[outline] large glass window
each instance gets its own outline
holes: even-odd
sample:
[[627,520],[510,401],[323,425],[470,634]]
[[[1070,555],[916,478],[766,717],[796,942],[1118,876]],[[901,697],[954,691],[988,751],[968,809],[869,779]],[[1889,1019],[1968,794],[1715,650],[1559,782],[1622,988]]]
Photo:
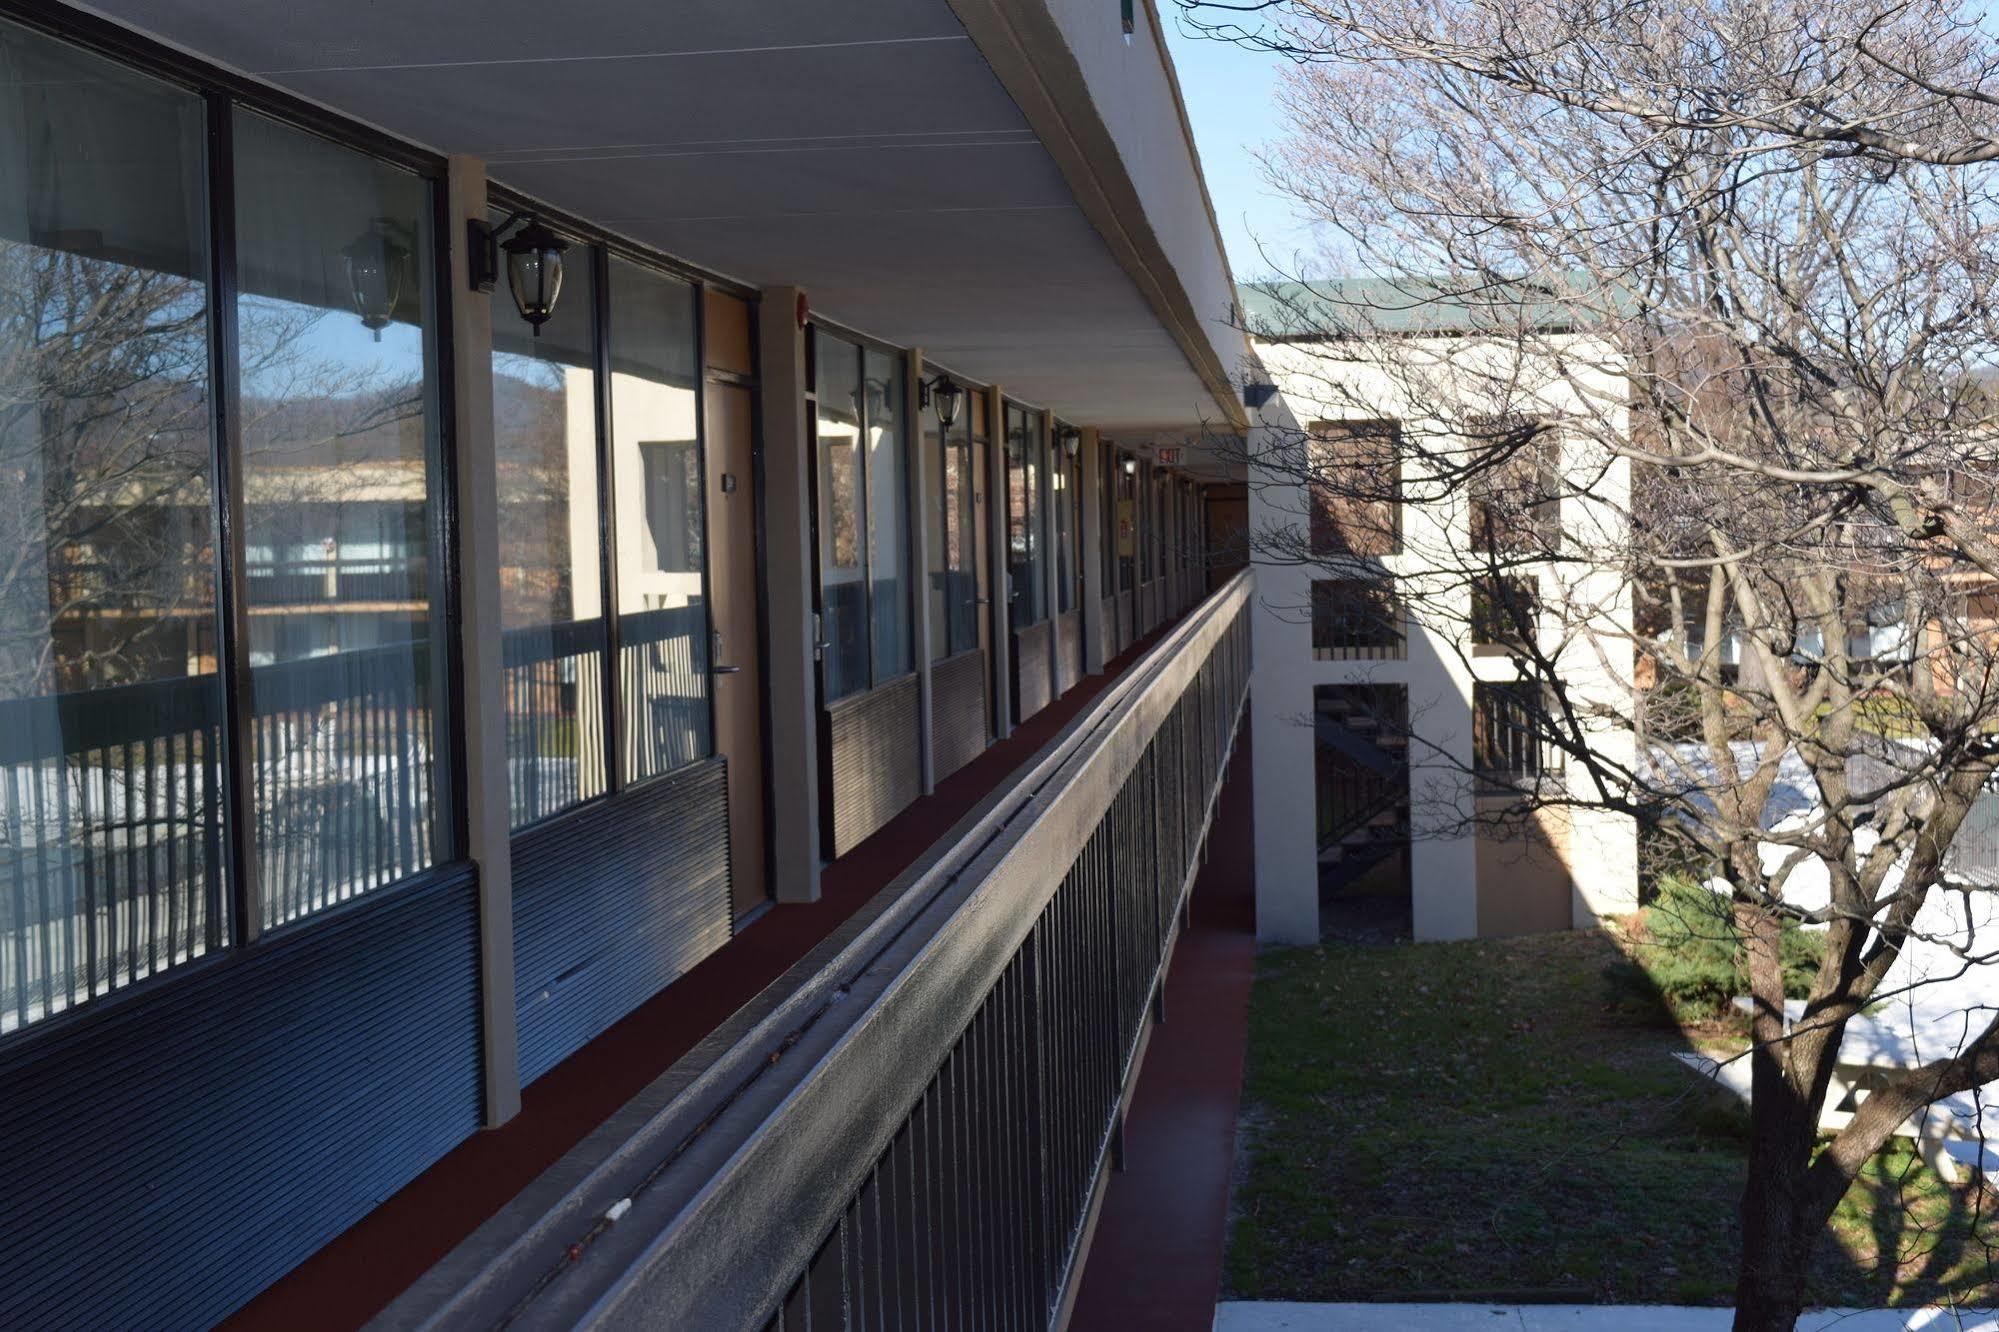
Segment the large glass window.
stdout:
[[1050,475],[1050,503],[1056,564],[1057,612],[1066,614],[1077,609],[1080,599],[1079,585],[1081,572],[1078,556],[1080,528],[1080,479],[1079,456],[1070,450],[1074,435],[1062,434],[1060,443],[1053,451]]
[[978,646],[978,585],[975,458],[971,437],[971,412],[967,403],[945,439],[940,440],[932,416],[925,443],[926,509],[931,556],[932,658],[938,661]]
[[1040,417],[1010,403],[1006,409],[1006,432],[1008,499],[1009,600],[1012,628],[1021,629],[1041,623],[1046,617],[1044,510],[1045,506],[1046,440]]
[[951,512],[946,496],[950,441],[942,437],[935,412],[924,409],[920,419],[922,493],[925,498],[922,513],[928,567],[925,580],[929,619],[927,651],[929,660],[938,661],[951,655],[951,611],[952,605],[950,536]]
[[827,703],[903,675],[913,668],[908,513],[908,465],[902,417],[903,378],[900,360],[894,354],[860,346],[821,329],[815,331],[813,350],[823,686]]
[[861,393],[859,348],[818,330],[814,347],[821,629],[824,695],[828,703],[868,687],[868,637],[864,468],[861,443]]
[[265,926],[277,925],[431,865],[440,855],[431,710],[434,702],[429,552],[437,433],[429,184],[413,174],[252,113],[237,111],[234,123],[245,560],[255,729],[252,741],[259,872]]
[[501,299],[493,307],[493,441],[501,525],[501,610],[511,814],[514,827],[531,823],[606,792],[604,658],[606,638],[602,588],[594,272],[580,246],[567,266],[561,300],[538,334]]
[[872,676],[877,685],[913,670],[910,627],[909,533],[907,518],[907,457],[902,423],[904,390],[901,359],[870,347],[864,355],[868,496],[869,574],[872,627]]
[[1115,499],[1114,531],[1118,574],[1116,585],[1120,594],[1134,590],[1140,547],[1139,516],[1136,502],[1138,462],[1128,455],[1114,454],[1113,480]]
[[229,943],[216,732],[222,708],[213,652],[216,594],[212,546],[203,116],[199,98],[20,29],[0,24],[0,530],[0,850],[0,1034],[14,1030]]
[[624,768],[628,782],[670,771],[711,753],[709,621],[704,585],[705,566],[696,292],[692,284],[613,258],[609,264],[610,447],[616,512],[618,634]]

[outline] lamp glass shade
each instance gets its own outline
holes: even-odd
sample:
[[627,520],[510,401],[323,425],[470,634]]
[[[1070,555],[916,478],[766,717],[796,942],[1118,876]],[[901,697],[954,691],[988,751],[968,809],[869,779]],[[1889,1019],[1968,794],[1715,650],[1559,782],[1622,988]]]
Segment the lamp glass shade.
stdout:
[[504,243],[509,287],[518,312],[536,331],[552,316],[561,291],[563,276],[563,256],[568,246],[540,223],[532,221]]
[[342,251],[346,264],[351,299],[364,327],[370,330],[379,343],[382,330],[390,323],[400,300],[407,249],[396,241],[382,220],[376,219],[366,232]]
[[933,388],[933,400],[939,422],[942,428],[947,431],[954,425],[963,404],[964,390],[955,381],[939,377]]

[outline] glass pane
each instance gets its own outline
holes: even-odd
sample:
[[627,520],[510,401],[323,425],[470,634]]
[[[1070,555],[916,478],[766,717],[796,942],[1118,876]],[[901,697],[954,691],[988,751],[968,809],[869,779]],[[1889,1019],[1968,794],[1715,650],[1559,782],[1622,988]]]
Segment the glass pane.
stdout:
[[414,175],[259,116],[238,112],[235,125],[246,552],[258,843],[265,924],[277,925],[418,871],[438,860],[430,639],[433,404],[429,187]]
[[864,357],[868,450],[867,456],[869,559],[872,616],[873,680],[877,685],[912,670],[907,509],[907,465],[902,426],[904,386],[900,358],[869,348]]
[[1067,455],[1066,446],[1057,446],[1057,455],[1053,458],[1050,476],[1051,486],[1051,510],[1053,519],[1058,612],[1065,613],[1076,610],[1077,600],[1075,581],[1075,545],[1077,529],[1075,510],[1077,491],[1074,461]]
[[1115,488],[1114,528],[1117,554],[1117,586],[1120,593],[1132,591],[1134,587],[1136,558],[1140,549],[1139,518],[1135,502],[1135,461],[1123,455],[1114,455],[1113,483]]
[[217,738],[221,710],[213,649],[215,586],[212,557],[202,105],[197,98],[12,26],[0,25],[0,393],[0,541],[0,779],[0,1033],[12,1031],[228,943]]
[[1116,480],[1116,454],[1109,446],[1101,446],[1097,495],[1100,508],[1100,590],[1107,597],[1116,591],[1117,530],[1115,492]]
[[1021,408],[1007,408],[1010,604],[1014,629],[1038,625],[1045,617],[1043,509],[1044,442],[1038,421]]
[[863,462],[860,453],[861,361],[859,347],[818,330],[815,345],[821,628],[824,697],[829,703],[867,686],[869,649],[865,557],[865,510]]
[[922,504],[927,561],[926,594],[929,601],[929,641],[926,648],[933,662],[951,656],[951,614],[950,577],[954,516],[951,510],[947,442],[941,437],[935,411],[925,410],[922,414],[921,456],[923,473]]
[[503,297],[493,302],[493,442],[501,522],[501,604],[510,808],[513,827],[523,827],[606,791],[604,651],[605,639],[597,465],[594,275],[588,251],[579,245],[568,254],[560,301],[538,336]]
[[673,770],[712,753],[709,689],[709,621],[703,584],[705,525],[698,409],[699,358],[696,335],[695,288],[690,284],[614,258],[609,264],[612,465],[616,512],[621,707],[625,777],[632,782]]
[[968,423],[962,418],[953,431],[948,455],[945,506],[949,524],[948,573],[951,626],[951,650],[954,654],[970,650],[979,644],[979,596],[978,573],[981,556],[975,512],[976,487],[975,454],[968,433]]

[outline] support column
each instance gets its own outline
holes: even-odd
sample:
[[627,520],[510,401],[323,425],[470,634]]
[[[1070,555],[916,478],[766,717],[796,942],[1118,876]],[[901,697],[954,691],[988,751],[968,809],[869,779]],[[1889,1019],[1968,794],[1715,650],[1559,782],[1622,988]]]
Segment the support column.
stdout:
[[1009,683],[1011,678],[1010,585],[1007,526],[1010,509],[1006,460],[1007,438],[1003,391],[997,384],[988,388],[988,493],[992,496],[988,523],[989,557],[993,575],[990,610],[994,691],[995,740],[1004,739],[1013,729]]
[[[1320,940],[1316,832],[1316,756],[1313,724],[1315,676],[1309,622],[1285,610],[1309,605],[1311,569],[1296,563],[1264,560],[1252,549],[1256,591],[1244,613],[1250,618],[1252,675],[1249,710],[1256,766],[1252,791],[1257,937],[1267,943],[1310,945]],[[1297,458],[1283,455],[1297,437],[1291,412],[1279,400],[1265,406],[1249,434],[1248,518],[1251,531],[1296,530],[1304,507],[1297,491],[1283,488],[1281,479]],[[1276,454],[1268,474],[1253,460]]]
[[485,1125],[493,1128],[510,1120],[521,1109],[515,1004],[509,800],[500,590],[501,528],[492,440],[491,297],[470,289],[466,222],[486,216],[487,188],[482,159],[454,155],[447,167],[446,212],[453,418],[450,424],[457,534],[455,577],[459,591],[464,772],[460,775],[467,805],[467,857],[477,866],[479,925],[482,1072]]
[[1083,668],[1086,675],[1100,674],[1105,666],[1102,604],[1104,595],[1102,569],[1105,535],[1102,530],[1103,498],[1101,487],[1107,483],[1102,464],[1102,451],[1098,428],[1090,427],[1082,430],[1079,484],[1081,491],[1081,512],[1079,558],[1082,562],[1082,593]]
[[903,419],[908,422],[907,437],[913,444],[908,453],[908,484],[910,536],[909,579],[913,601],[912,631],[919,695],[919,730],[921,794],[933,794],[936,785],[932,738],[932,600],[930,593],[931,562],[928,546],[930,506],[939,503],[939,497],[928,493],[928,456],[921,386],[926,367],[921,348],[907,352]]
[[803,293],[794,286],[773,286],[762,290],[759,313],[759,387],[762,430],[762,491],[765,515],[765,590],[769,611],[768,690],[773,819],[769,831],[772,886],[778,902],[811,902],[819,898],[821,798],[818,755],[818,634],[815,613],[811,462],[805,400],[806,340],[798,319]]

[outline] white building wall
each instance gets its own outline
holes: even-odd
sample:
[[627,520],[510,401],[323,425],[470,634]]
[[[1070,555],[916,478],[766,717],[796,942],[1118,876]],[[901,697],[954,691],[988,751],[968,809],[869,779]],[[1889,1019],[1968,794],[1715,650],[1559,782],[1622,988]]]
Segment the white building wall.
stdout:
[[[1401,684],[1407,693],[1411,724],[1412,926],[1416,939],[1462,939],[1479,933],[1478,831],[1473,825],[1471,701],[1475,680],[1514,680],[1518,673],[1505,656],[1477,657],[1455,642],[1470,617],[1470,592],[1461,586],[1471,521],[1464,497],[1402,506],[1402,550],[1378,561],[1410,601],[1415,593],[1442,611],[1429,622],[1410,616],[1405,660],[1316,661],[1312,658],[1308,587],[1325,569],[1273,563],[1259,551],[1252,716],[1256,759],[1256,834],[1259,935],[1268,942],[1317,941],[1317,861],[1312,717],[1314,687],[1323,684]],[[1407,379],[1375,359],[1336,360],[1320,345],[1261,344],[1257,350],[1280,392],[1251,441],[1254,458],[1291,430],[1321,420],[1393,419],[1407,431],[1444,429],[1411,403]],[[1610,568],[1540,574],[1543,601],[1560,600],[1568,630],[1556,657],[1578,697],[1606,700],[1616,716],[1628,716],[1631,685],[1630,604],[1622,576]],[[1636,830],[1628,817],[1578,809],[1570,819],[1571,923],[1590,926],[1600,914],[1633,910],[1637,901]],[[1587,457],[1584,444],[1564,439],[1564,467],[1594,478],[1592,500],[1564,503],[1564,539],[1585,549],[1614,549],[1628,491],[1627,465]],[[1249,516],[1253,535],[1289,527],[1304,534],[1308,517],[1304,493],[1252,467]],[[1620,394],[1607,375],[1600,383],[1555,381],[1543,387],[1537,408],[1549,417],[1600,412]],[[1463,340],[1409,340],[1397,347],[1415,359],[1480,354]],[[1631,735],[1608,721],[1598,725],[1598,750],[1625,763],[1631,759]],[[1421,480],[1405,463],[1405,492]],[[1439,579],[1437,569],[1454,567],[1459,574]]]

